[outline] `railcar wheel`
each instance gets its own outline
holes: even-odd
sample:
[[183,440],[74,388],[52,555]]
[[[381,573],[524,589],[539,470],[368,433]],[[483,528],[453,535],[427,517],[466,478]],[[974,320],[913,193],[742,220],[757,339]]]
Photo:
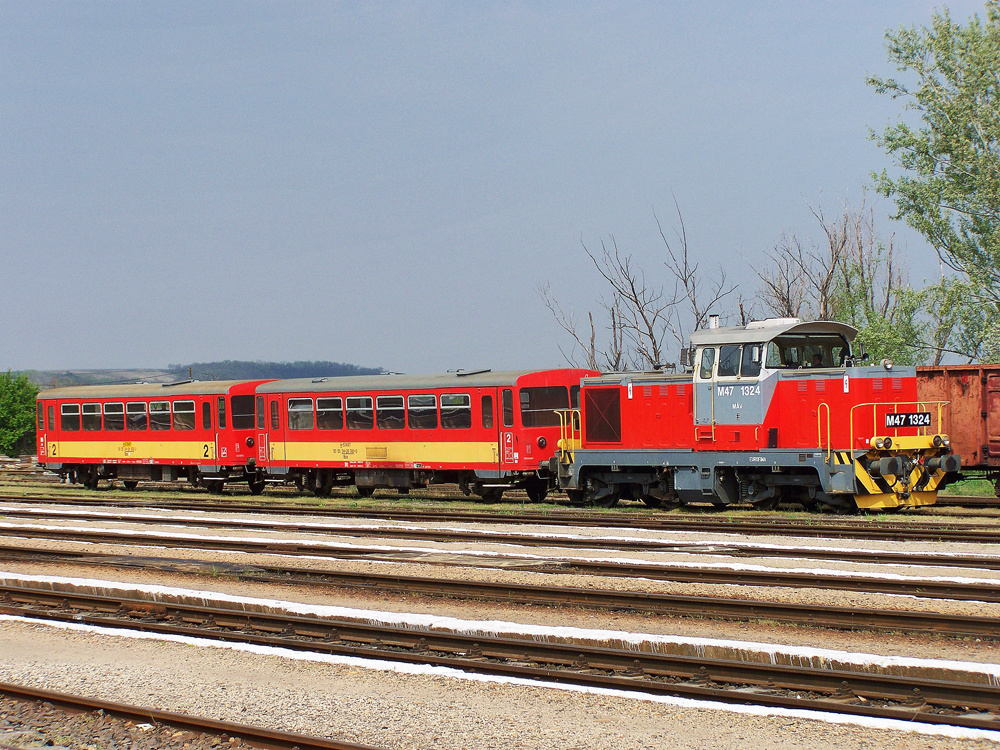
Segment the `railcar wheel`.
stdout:
[[248,480],[248,486],[251,494],[255,496],[261,495],[265,487],[265,481],[263,477],[253,477]]
[[545,481],[540,479],[536,479],[528,483],[525,489],[529,499],[533,503],[540,503],[544,501],[547,495],[547,485]]
[[499,488],[482,489],[479,494],[483,503],[492,504],[499,502],[502,498],[503,494],[503,489]]
[[999,499],[1000,497],[1000,478],[997,478],[994,484],[995,494]]
[[205,485],[209,494],[216,495],[223,495],[225,482],[218,480],[212,480],[210,481],[206,481]]
[[130,491],[135,490],[138,486],[139,482],[135,480],[124,480],[123,483],[124,489]]
[[359,497],[364,498],[368,498],[373,496],[376,487],[370,486],[356,486]]

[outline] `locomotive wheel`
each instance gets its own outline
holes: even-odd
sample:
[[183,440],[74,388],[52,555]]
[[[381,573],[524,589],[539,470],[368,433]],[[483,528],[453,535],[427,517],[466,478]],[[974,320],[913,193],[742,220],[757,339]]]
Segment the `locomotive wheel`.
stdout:
[[763,510],[768,511],[776,509],[779,505],[780,499],[777,495],[751,504],[752,508],[756,510]]
[[620,496],[618,492],[612,492],[612,493],[591,501],[591,505],[595,506],[595,507],[610,508],[617,506],[619,502]]
[[585,503],[584,495],[582,490],[575,490],[569,489],[565,491],[571,505],[576,506],[583,506]]
[[540,503],[544,501],[547,495],[547,486],[544,480],[537,479],[528,483],[525,489],[529,499],[533,503]]
[[658,508],[663,506],[663,501],[659,498],[655,497],[651,495],[643,495],[641,498],[642,502],[648,507],[654,508]]
[[129,491],[135,490],[138,486],[139,482],[136,480],[124,480],[123,483],[125,489]]
[[499,502],[503,495],[503,489],[499,488],[482,489],[479,494],[483,503],[491,504]]

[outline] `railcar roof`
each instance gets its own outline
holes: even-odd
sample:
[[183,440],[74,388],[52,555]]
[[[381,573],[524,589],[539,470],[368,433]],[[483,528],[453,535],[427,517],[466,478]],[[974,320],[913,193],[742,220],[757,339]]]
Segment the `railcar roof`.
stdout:
[[101,385],[69,386],[50,389],[40,392],[38,399],[92,399],[125,398],[168,397],[182,395],[206,395],[225,394],[231,386],[252,381],[232,380],[220,381],[193,381],[173,384],[167,383],[149,383],[118,385]]
[[857,330],[846,324],[830,321],[803,322],[797,318],[779,318],[751,322],[747,326],[725,327],[698,330],[690,335],[691,346],[711,346],[720,344],[757,343],[769,341],[777,336],[791,334],[838,334],[843,336],[850,342],[856,337]]
[[320,378],[304,378],[280,380],[263,384],[257,388],[257,393],[303,392],[329,392],[401,390],[511,386],[522,376],[550,371],[524,370],[498,371],[483,370],[478,371],[415,375],[397,374],[387,374],[368,376],[351,376]]

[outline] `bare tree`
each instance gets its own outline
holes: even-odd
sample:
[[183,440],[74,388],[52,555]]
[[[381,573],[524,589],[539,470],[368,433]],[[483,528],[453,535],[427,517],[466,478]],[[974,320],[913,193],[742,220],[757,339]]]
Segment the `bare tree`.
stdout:
[[[706,286],[690,253],[683,218],[675,200],[679,224],[673,244],[667,238],[654,211],[654,217],[668,256],[664,262],[673,283],[669,294],[665,285],[652,283],[636,258],[621,249],[613,236],[601,242],[600,251],[592,250],[581,241],[583,249],[606,284],[607,292],[597,303],[608,322],[603,326],[596,325],[594,313],[587,311],[585,322],[580,320],[573,310],[567,311],[553,296],[550,283],[540,284],[538,293],[558,324],[571,338],[573,345],[568,352],[560,346],[560,351],[568,363],[585,365],[595,369],[675,369],[676,363],[666,361],[670,340],[683,348],[691,331],[706,325],[709,313],[723,300],[737,290],[728,280],[723,269]],[[747,313],[741,299],[740,318],[746,322]]]

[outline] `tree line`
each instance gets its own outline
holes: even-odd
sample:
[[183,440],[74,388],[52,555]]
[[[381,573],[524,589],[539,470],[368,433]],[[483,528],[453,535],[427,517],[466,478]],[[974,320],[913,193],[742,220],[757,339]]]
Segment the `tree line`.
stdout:
[[690,332],[704,327],[711,312],[733,325],[768,316],[843,321],[859,329],[858,341],[875,359],[888,358],[901,364],[938,363],[949,357],[969,362],[1000,362],[1000,15],[998,0],[988,1],[983,20],[976,14],[965,25],[954,22],[946,8],[933,15],[931,26],[902,28],[885,34],[888,59],[908,81],[872,76],[867,82],[877,93],[899,101],[910,122],[901,120],[870,136],[892,159],[899,174],[872,173],[872,188],[895,203],[894,219],[903,220],[925,238],[941,259],[941,272],[936,279],[917,287],[910,281],[892,235],[885,236],[867,199],[858,206],[844,205],[832,216],[813,206],[820,242],[805,242],[795,233],[782,236],[752,267],[757,284],[750,293],[730,281],[722,268],[707,274],[696,261],[676,198],[676,224],[668,235],[654,212],[663,261],[658,273],[650,273],[611,236],[597,247],[582,247],[605,284],[606,294],[583,317],[560,303],[549,284],[540,285],[540,296],[569,340],[561,350],[568,362],[602,370],[676,368]]

